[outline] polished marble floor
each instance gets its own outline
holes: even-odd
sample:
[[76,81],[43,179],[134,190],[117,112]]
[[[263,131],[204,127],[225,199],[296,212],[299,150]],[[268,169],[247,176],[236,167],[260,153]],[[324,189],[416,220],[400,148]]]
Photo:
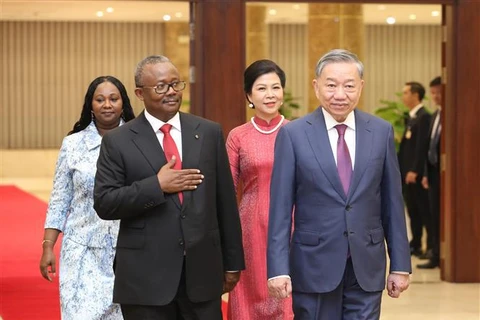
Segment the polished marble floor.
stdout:
[[[445,282],[440,280],[440,269],[426,270],[414,268],[419,263],[425,262],[414,257],[412,260],[414,270],[412,275],[410,288],[398,299],[392,299],[385,293],[382,305],[381,320],[456,320],[480,320],[480,284],[457,284]],[[50,191],[52,183],[52,177],[48,176],[43,176],[36,178],[25,178],[7,177],[4,175],[0,180],[0,184],[14,184],[23,189],[36,195],[43,200],[48,201]]]

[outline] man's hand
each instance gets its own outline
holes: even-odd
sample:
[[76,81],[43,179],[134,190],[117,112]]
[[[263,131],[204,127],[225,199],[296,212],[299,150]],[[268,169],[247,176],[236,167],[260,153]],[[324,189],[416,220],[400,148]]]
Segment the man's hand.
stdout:
[[424,176],[422,179],[421,183],[424,189],[428,189],[429,187],[428,178]]
[[410,276],[407,274],[397,274],[393,273],[388,275],[387,282],[387,287],[388,295],[393,298],[397,298],[400,296],[401,292],[406,291],[409,286],[410,280]]
[[268,285],[269,295],[276,298],[285,298],[289,297],[292,291],[291,279],[288,277],[280,277],[269,280],[268,281]]
[[412,183],[412,184],[416,183],[417,175],[418,174],[412,171],[408,171],[405,178],[405,183],[408,184]]
[[157,174],[157,177],[162,190],[166,193],[175,193],[188,190],[195,190],[199,184],[203,181],[204,177],[198,169],[185,169],[179,170],[173,169],[176,159],[174,155],[171,160],[161,168]]
[[223,293],[225,293],[229,292],[234,289],[234,288],[240,279],[240,271],[236,272],[225,272],[224,277]]

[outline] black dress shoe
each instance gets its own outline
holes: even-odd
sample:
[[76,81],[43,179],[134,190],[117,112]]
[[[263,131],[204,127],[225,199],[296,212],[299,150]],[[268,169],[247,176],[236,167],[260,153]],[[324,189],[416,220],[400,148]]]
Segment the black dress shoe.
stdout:
[[433,269],[437,267],[439,267],[439,262],[431,259],[426,263],[422,264],[418,264],[417,267],[417,268],[422,269]]
[[432,250],[428,250],[428,251],[418,256],[419,259],[422,260],[432,259],[433,257],[433,255]]
[[423,253],[420,249],[410,248],[410,252],[412,256],[415,256],[420,257]]

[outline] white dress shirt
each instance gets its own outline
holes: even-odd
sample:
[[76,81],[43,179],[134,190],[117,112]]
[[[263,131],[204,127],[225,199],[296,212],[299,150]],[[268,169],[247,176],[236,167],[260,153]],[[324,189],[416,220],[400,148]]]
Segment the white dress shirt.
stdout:
[[170,134],[176,144],[181,161],[183,156],[182,153],[182,145],[181,130],[181,126],[180,117],[178,111],[172,118],[166,122],[164,122],[156,118],[147,112],[145,108],[144,113],[146,118],[152,127],[163,150],[163,142],[164,134],[160,129],[163,125],[167,123],[172,125],[170,132]]
[[340,123],[335,120],[323,107],[322,111],[324,115],[325,121],[330,143],[335,161],[337,165],[337,144],[339,135],[337,129],[334,127],[339,124],[346,124],[347,128],[344,135],[344,138],[348,148],[351,160],[352,166],[352,170],[354,170],[356,147],[355,122],[355,115],[353,111],[349,113],[347,117],[344,122]]

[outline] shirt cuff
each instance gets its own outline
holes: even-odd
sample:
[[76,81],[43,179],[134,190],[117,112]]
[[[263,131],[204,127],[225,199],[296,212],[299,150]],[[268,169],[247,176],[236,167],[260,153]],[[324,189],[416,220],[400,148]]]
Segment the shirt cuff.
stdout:
[[399,271],[391,271],[391,274],[396,274],[407,275],[411,274],[409,272]]
[[290,279],[292,278],[288,275],[278,275],[280,276],[276,276],[268,279],[268,281],[273,280],[279,278],[286,278]]

